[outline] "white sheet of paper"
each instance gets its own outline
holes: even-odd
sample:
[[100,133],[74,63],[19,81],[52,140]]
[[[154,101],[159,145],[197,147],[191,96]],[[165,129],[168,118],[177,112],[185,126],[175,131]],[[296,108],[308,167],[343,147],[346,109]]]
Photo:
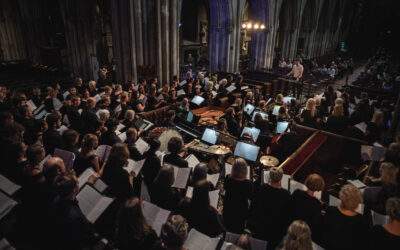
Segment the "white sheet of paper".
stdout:
[[188,81],[184,80],[179,83],[179,84],[181,87],[185,85],[187,82]]
[[366,185],[359,180],[357,179],[355,180],[347,180],[347,182],[355,186],[360,189],[366,187]]
[[11,246],[9,242],[8,242],[6,238],[3,238],[0,242],[0,249],[3,250],[15,250],[15,248]]
[[173,185],[172,186],[172,187],[179,188],[183,189],[186,188],[187,183],[191,170],[191,168],[181,168],[174,166],[173,165],[174,170],[174,174],[175,180]]
[[128,159],[128,165],[124,168],[129,174],[132,171],[134,171],[136,175],[138,175],[142,168],[144,163],[145,159],[139,160],[141,161],[135,161],[131,159]]
[[39,164],[40,168],[43,169],[43,166],[46,161],[52,157],[51,153],[50,155],[49,153]]
[[156,151],[156,154],[159,159],[160,159],[161,165],[162,166],[164,162],[163,163],[163,159],[166,154],[165,152]]
[[230,86],[225,89],[229,92],[229,93],[235,90],[237,88],[233,85]]
[[64,99],[65,100],[70,93],[71,92],[67,91],[62,94]]
[[[228,176],[226,175],[231,174],[232,166],[231,164],[227,163],[225,163],[225,176]],[[250,166],[247,166],[248,169],[247,174],[247,179],[250,180]]]
[[168,218],[170,214],[170,211],[160,208],[157,206],[149,202],[145,201],[142,202],[143,210],[143,214],[146,219],[146,221],[150,224],[157,234],[158,235],[160,235],[162,225],[165,223]]
[[114,199],[108,197],[102,196],[99,192],[89,185],[86,185],[86,186],[82,188],[76,197],[78,201],[79,207],[81,208],[82,212],[91,223],[95,223],[95,222],[109,205],[111,204]]
[[213,90],[212,93],[213,97],[217,96],[218,93],[217,92]]
[[140,138],[136,141],[135,146],[141,154],[145,153],[150,147],[147,142],[146,142],[141,138]]
[[62,123],[67,124],[65,125],[70,125],[70,122],[66,113],[63,118]]
[[94,97],[94,99],[97,101],[95,102],[99,102],[101,99],[100,95],[98,94],[97,93]]
[[60,157],[64,162],[65,166],[68,170],[72,170],[73,168],[75,158],[75,154],[69,151],[64,150],[57,148],[54,151],[54,152],[53,156],[58,157]]
[[117,113],[122,111],[121,103],[120,105],[119,103],[115,109],[114,108],[114,113]]
[[17,202],[10,198],[5,194],[1,192],[0,193],[0,219],[1,219],[5,216],[12,210],[15,205],[17,205]]
[[[219,196],[220,190],[216,189],[218,190],[209,191],[209,195],[210,203],[211,206],[217,209],[218,207]],[[192,198],[193,194],[194,187],[188,186],[187,189],[186,193],[186,197],[191,198]]]
[[364,133],[365,133],[367,126],[368,125],[364,122],[360,122],[362,123],[359,123],[353,126],[357,128]]
[[305,191],[307,190],[307,187],[303,184],[292,179],[290,181],[290,191],[292,195],[294,191],[298,189]]
[[246,86],[242,86],[241,89],[242,90],[248,89],[250,87]]
[[214,174],[207,174],[207,180],[213,184],[215,188],[216,186],[217,188],[217,185],[220,175],[221,174],[218,173]]
[[371,210],[372,221],[373,225],[379,225],[388,224],[389,222],[389,216],[387,215],[383,215],[374,211],[375,210]]
[[40,112],[38,111],[40,111],[46,106],[43,104],[42,103],[39,107],[34,110],[31,110],[35,116],[36,115]]
[[64,125],[63,125],[58,129],[57,130],[62,136],[63,134],[66,130],[69,130],[67,129],[69,128]]
[[11,196],[18,190],[22,187],[14,183],[10,180],[4,176],[0,174],[0,189],[4,191],[6,193]]
[[112,147],[108,145],[99,145],[96,149],[95,151],[94,149],[94,154],[97,155],[100,161],[103,162],[107,159],[110,153]]
[[312,243],[312,249],[315,250],[324,250],[324,248],[323,248],[317,244],[313,242]]
[[215,84],[214,86],[216,90],[219,90],[219,86],[221,86],[219,84]]
[[127,139],[126,132],[122,132],[124,133],[121,133],[117,136],[120,138],[121,142],[123,142]]
[[29,107],[32,112],[37,109],[37,107],[32,100],[28,100],[26,103],[28,107]]
[[177,91],[176,95],[179,96],[187,94],[186,93],[183,89],[179,89],[181,90]]
[[159,101],[163,100],[164,98],[162,94],[160,94],[157,98],[156,100]]
[[[86,182],[87,183],[89,177],[93,175],[96,172],[91,168],[87,168],[78,178],[79,184],[82,188]],[[107,187],[107,186],[101,179],[97,179],[93,186],[100,192],[103,192]]]
[[125,125],[124,125],[120,123],[119,125],[118,123],[117,130],[118,131],[120,131],[125,128]]
[[53,98],[53,103],[54,109],[58,111],[59,110],[63,107],[63,106],[62,102],[58,99],[57,98]]
[[189,233],[187,238],[183,246],[184,248],[192,250],[215,250],[217,247],[220,240],[218,237],[214,238],[209,237],[206,235],[199,232],[193,228],[192,228]]
[[191,154],[186,158],[186,160],[188,163],[188,165],[189,167],[194,169],[196,165],[200,163],[200,162],[195,155]]

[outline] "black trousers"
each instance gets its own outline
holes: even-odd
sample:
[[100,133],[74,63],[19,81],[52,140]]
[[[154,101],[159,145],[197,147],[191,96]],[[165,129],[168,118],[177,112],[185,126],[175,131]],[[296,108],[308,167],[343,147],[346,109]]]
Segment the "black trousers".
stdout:
[[[303,87],[302,79],[301,81],[300,79],[297,83],[292,83],[292,87],[293,97],[296,97],[296,99],[299,99],[302,93]],[[297,96],[296,93],[296,89],[297,91]]]

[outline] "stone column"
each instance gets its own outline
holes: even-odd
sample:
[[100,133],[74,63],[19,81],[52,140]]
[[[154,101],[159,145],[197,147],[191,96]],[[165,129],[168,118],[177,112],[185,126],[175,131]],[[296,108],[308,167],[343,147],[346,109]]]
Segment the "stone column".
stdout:
[[313,1],[312,6],[313,4],[313,8],[312,17],[311,16],[309,31],[305,33],[305,41],[304,39],[305,51],[306,59],[308,59],[312,58],[312,55],[313,49],[315,45],[314,41],[316,36],[318,24],[318,22],[320,18],[321,10],[325,0],[310,0],[308,1]]

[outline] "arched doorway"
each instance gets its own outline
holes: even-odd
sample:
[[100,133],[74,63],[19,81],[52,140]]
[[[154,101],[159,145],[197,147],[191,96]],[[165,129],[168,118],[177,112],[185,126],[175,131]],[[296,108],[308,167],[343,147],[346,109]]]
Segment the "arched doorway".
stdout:
[[[210,14],[208,2],[207,0],[183,0],[182,4],[180,20],[180,52],[181,72],[191,68],[194,70],[207,70],[209,66],[209,18]],[[190,53],[194,60],[188,60]]]

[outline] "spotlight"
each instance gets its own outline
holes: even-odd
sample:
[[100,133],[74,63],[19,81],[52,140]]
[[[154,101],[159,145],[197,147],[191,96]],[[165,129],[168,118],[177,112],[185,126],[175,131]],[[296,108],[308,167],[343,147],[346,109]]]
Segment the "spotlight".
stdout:
[[244,22],[242,25],[243,30],[244,29],[246,28],[246,24]]
[[254,26],[254,30],[255,28],[257,30],[259,27],[258,23],[257,25],[256,23]]
[[260,27],[261,29],[265,29],[265,25],[263,23]]
[[248,23],[247,26],[248,29],[251,29],[252,28],[252,24],[250,23]]

